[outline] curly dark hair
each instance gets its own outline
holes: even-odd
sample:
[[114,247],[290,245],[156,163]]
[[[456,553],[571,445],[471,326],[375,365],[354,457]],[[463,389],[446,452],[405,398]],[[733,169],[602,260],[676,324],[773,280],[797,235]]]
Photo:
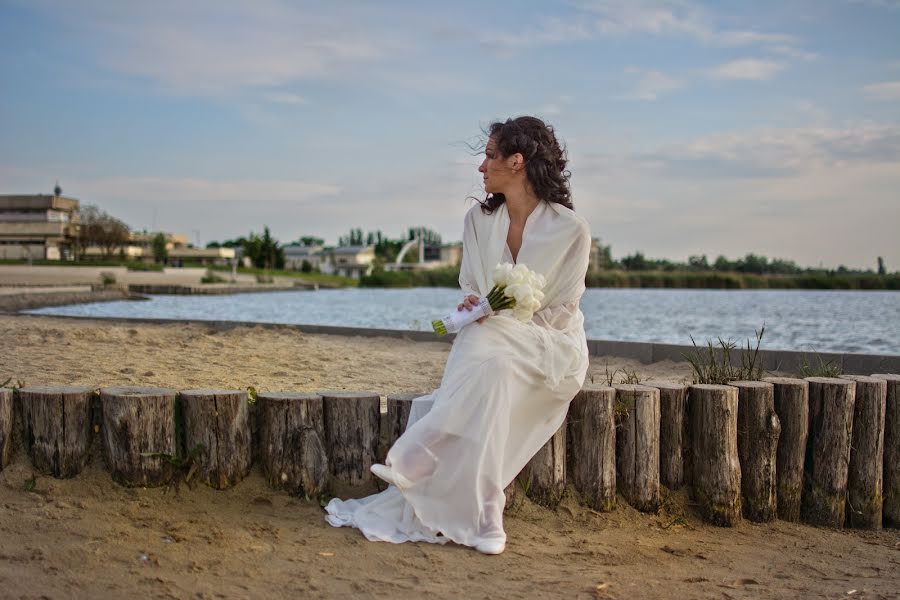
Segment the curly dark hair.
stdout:
[[[520,152],[524,158],[525,170],[528,181],[537,197],[546,201],[558,203],[574,211],[569,184],[570,172],[566,170],[567,159],[565,147],[560,145],[556,138],[553,128],[536,117],[522,116],[502,122],[498,121],[491,124],[485,132],[488,137],[494,139],[498,150],[502,156],[509,156]],[[484,201],[478,200],[484,213],[490,214],[507,200],[502,193],[487,194]]]

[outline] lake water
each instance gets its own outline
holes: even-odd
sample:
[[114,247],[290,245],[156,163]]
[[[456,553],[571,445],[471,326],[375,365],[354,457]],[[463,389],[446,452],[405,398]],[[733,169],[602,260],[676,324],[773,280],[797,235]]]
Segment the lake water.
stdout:
[[[763,349],[900,354],[900,291],[725,290],[635,289],[588,289],[582,300],[587,338],[691,344],[690,335],[700,344],[718,337],[744,343],[765,322]],[[196,319],[328,325],[430,331],[430,320],[443,316],[459,303],[459,290],[445,288],[384,289],[354,288],[333,290],[258,293],[227,296],[154,296],[148,301],[122,301],[37,309],[30,313],[80,316]]]

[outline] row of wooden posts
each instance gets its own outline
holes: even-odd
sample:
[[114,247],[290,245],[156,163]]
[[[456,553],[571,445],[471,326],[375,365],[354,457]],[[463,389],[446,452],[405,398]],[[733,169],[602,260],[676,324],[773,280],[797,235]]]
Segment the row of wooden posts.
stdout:
[[[660,486],[675,490],[687,485],[705,521],[730,527],[744,518],[763,523],[778,518],[833,527],[900,527],[900,374],[835,378],[773,378],[720,385],[683,385],[651,382],[645,385],[585,386],[571,404],[565,424],[525,467],[518,479],[532,499],[549,507],[557,503],[570,483],[588,506],[601,511],[614,510],[618,492],[633,508],[654,513],[660,506]],[[0,389],[0,471],[8,464],[19,439],[39,471],[63,478],[76,476],[88,461],[93,438],[100,437],[105,461],[115,481],[125,486],[157,486],[170,482],[181,458],[194,453],[199,480],[217,489],[230,488],[246,476],[255,460],[272,486],[315,498],[333,486],[371,488],[381,485],[368,468],[383,459],[388,449],[404,430],[415,394],[389,394],[384,415],[379,394],[368,392],[260,393],[252,406],[246,392],[230,390],[186,390],[128,387],[94,389],[69,386]]]

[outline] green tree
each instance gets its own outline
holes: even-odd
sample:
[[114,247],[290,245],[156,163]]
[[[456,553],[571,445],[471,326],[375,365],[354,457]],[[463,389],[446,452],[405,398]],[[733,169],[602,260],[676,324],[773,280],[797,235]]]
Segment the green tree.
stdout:
[[302,246],[309,246],[324,245],[324,239],[318,237],[312,236],[302,236],[294,243]]
[[733,263],[723,255],[719,255],[716,259],[714,263],[713,268],[717,271],[732,271],[736,269]]
[[112,258],[117,249],[123,248],[130,238],[130,229],[124,222],[112,216],[93,205],[86,205],[79,210],[80,221],[79,240],[79,248],[83,259],[88,246],[98,246],[106,259]]
[[168,259],[168,252],[166,242],[166,236],[162,233],[157,233],[152,239],[151,246],[152,244],[152,251],[155,263],[165,264]]
[[711,269],[705,254],[703,255],[693,255],[688,258],[688,266],[690,270],[699,271],[703,271]]
[[877,257],[877,263],[878,267],[877,270],[878,275],[882,276],[886,275],[886,269],[883,258],[881,256]]
[[637,252],[633,255],[627,256],[620,261],[626,270],[632,270],[636,271],[641,270],[646,270],[649,268],[648,263],[642,252]]

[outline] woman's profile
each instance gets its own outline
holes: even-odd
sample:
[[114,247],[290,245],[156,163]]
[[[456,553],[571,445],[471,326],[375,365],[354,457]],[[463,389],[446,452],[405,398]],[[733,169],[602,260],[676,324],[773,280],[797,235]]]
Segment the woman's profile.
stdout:
[[369,540],[394,542],[421,541],[436,543],[456,542],[489,554],[499,554],[505,549],[506,535],[503,527],[504,489],[562,424],[570,401],[582,386],[588,367],[588,353],[579,301],[584,292],[591,240],[587,223],[574,213],[569,186],[566,156],[551,127],[535,117],[521,117],[491,124],[479,171],[483,174],[486,198],[467,212],[464,222],[463,255],[459,280],[464,298],[457,310],[468,310],[490,291],[495,265],[504,262],[522,264],[545,277],[544,297],[532,320],[524,323],[501,311],[463,328],[455,338],[438,390],[414,400],[406,431],[389,450],[384,465],[373,465],[372,472],[391,484],[385,491],[361,499],[333,500],[326,507],[328,522],[335,526],[356,526]]

